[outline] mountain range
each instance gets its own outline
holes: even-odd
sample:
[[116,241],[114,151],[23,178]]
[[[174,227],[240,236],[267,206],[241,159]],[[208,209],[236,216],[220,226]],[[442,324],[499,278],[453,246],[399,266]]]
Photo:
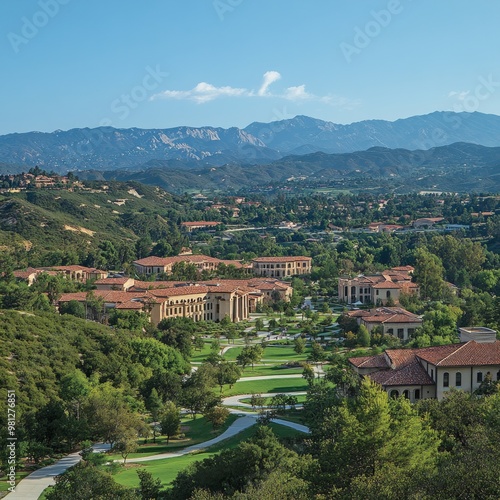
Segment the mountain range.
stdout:
[[0,173],[16,172],[36,165],[60,173],[70,170],[93,170],[106,171],[120,169],[142,171],[151,167],[151,161],[168,168],[191,169],[227,165],[265,165],[292,155],[305,155],[313,153],[350,153],[375,147],[425,150],[458,142],[464,142],[490,146],[500,146],[500,116],[478,113],[436,112],[393,121],[370,120],[344,125],[337,124],[304,116],[268,123],[254,122],[245,128],[183,127],[164,129],[119,129],[108,127],[74,129],[66,131],[17,133],[0,136]]
[[435,189],[460,192],[471,191],[500,191],[500,147],[488,147],[466,143],[456,143],[451,145],[422,150],[393,149],[378,147],[352,153],[330,154],[319,152],[303,155],[290,155],[268,164],[254,165],[248,164],[240,165],[236,164],[186,169],[167,161],[156,160],[145,164],[141,170],[86,171],[79,174],[81,178],[91,180],[103,180],[132,181],[159,186],[171,192],[181,193],[191,189],[233,191],[243,188],[290,186],[317,186],[335,183],[351,188],[355,185],[384,192],[388,189],[407,191]]

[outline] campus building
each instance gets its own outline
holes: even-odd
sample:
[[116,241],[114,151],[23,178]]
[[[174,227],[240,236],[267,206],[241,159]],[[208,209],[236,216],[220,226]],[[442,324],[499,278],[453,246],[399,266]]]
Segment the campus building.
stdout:
[[494,382],[500,380],[500,341],[496,340],[496,331],[482,327],[460,328],[460,343],[416,349],[390,349],[379,355],[349,359],[349,363],[358,374],[369,377],[380,385],[392,397],[405,396],[412,402],[426,398],[436,398],[440,400],[453,388],[471,393],[478,389],[483,381],[489,376]]
[[365,304],[386,305],[389,300],[397,304],[402,293],[419,293],[419,286],[411,281],[414,268],[411,266],[401,266],[389,269],[379,274],[369,275],[360,275],[354,278],[344,277],[339,278],[338,289],[339,302],[343,302],[349,304]]
[[310,257],[298,256],[288,256],[284,257],[259,257],[252,260],[252,270],[255,275],[260,276],[264,276],[274,278],[288,277],[297,275],[310,274],[312,260]]
[[[196,321],[219,321],[228,316],[233,323],[248,319],[250,313],[256,311],[258,304],[273,300],[290,300],[293,289],[287,284],[276,280],[264,278],[254,278],[247,280],[214,280],[194,283],[161,281],[146,282],[124,277],[126,278],[107,278],[96,281],[97,289],[92,291],[93,296],[103,299],[105,312],[114,309],[128,311],[142,311],[149,315],[152,323],[156,325],[165,318],[188,317]],[[85,304],[90,300],[86,292],[64,293],[59,300],[59,304],[75,301]]]
[[232,265],[239,269],[243,267],[240,261],[228,260],[223,260],[208,256],[202,255],[187,254],[170,257],[158,257],[152,256],[134,261],[133,264],[137,273],[146,275],[163,273],[171,275],[174,264],[182,262],[190,263],[195,265],[198,271],[216,271],[219,265],[223,264],[228,265]]
[[357,320],[358,325],[364,325],[370,333],[375,327],[380,327],[383,334],[392,335],[404,342],[411,338],[417,328],[422,327],[422,318],[400,307],[379,307],[379,308],[367,310],[365,309],[360,309],[346,312],[346,315]]

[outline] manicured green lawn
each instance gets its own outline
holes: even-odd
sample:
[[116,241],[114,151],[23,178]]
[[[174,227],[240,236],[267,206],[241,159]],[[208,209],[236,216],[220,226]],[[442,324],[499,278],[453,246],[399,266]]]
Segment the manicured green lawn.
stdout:
[[[179,472],[192,463],[210,457],[224,449],[228,449],[236,447],[240,442],[253,436],[258,426],[253,426],[231,438],[215,445],[200,453],[186,455],[182,457],[145,462],[140,464],[129,464],[125,469],[114,476],[114,478],[118,483],[128,487],[137,487],[139,483],[138,477],[136,471],[140,468],[144,468],[150,472],[154,478],[160,478],[163,486],[169,485],[175,478]],[[273,431],[280,437],[288,437],[302,434],[290,428],[276,424],[270,424]]]
[[285,346],[281,347],[266,347],[264,350],[263,360],[269,360],[278,362],[289,361],[302,361],[307,359],[308,353],[311,349],[306,348],[304,353],[298,354],[294,351],[293,346]]
[[204,346],[200,351],[198,350],[193,350],[191,358],[191,362],[203,362],[211,352],[211,341],[209,342],[205,342]]
[[225,396],[229,396],[241,394],[264,393],[275,393],[301,391],[307,390],[308,385],[306,380],[302,378],[291,378],[287,379],[274,379],[268,380],[246,381],[237,382],[232,388],[225,386],[223,394]]
[[256,365],[253,370],[251,366],[247,366],[243,372],[242,377],[252,377],[256,376],[279,375],[300,374],[304,371],[302,367],[292,368],[284,368],[281,364],[275,365],[268,364],[266,365]]
[[244,347],[234,347],[236,348],[231,348],[227,350],[224,354],[224,358],[229,361],[235,361],[237,357],[241,352],[243,348]]
[[[221,428],[213,432],[212,424],[203,417],[199,417],[193,420],[189,417],[182,419],[181,429],[185,435],[185,438],[175,439],[171,439],[168,445],[166,443],[166,437],[157,438],[157,443],[153,444],[150,439],[148,444],[141,444],[138,451],[129,455],[127,459],[141,457],[168,452],[172,452],[213,438],[224,432],[238,417],[232,413]],[[110,454],[108,460],[121,460],[122,456],[119,454]],[[141,438],[140,443],[144,442]]]

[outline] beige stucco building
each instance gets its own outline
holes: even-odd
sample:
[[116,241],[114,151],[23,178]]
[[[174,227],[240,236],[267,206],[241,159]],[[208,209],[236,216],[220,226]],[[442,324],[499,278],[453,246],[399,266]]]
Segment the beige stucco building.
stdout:
[[284,257],[259,257],[252,260],[252,270],[255,275],[276,278],[288,277],[297,275],[310,274],[312,260],[310,257],[298,256],[288,256]]
[[240,261],[224,260],[204,255],[186,254],[188,255],[180,255],[172,257],[158,257],[152,256],[137,260],[133,262],[135,268],[137,273],[147,275],[164,273],[167,274],[171,274],[174,264],[182,262],[190,263],[195,265],[198,271],[216,271],[219,265],[223,264],[228,265],[232,265],[238,268],[243,267]]
[[415,349],[392,349],[376,356],[350,358],[349,361],[354,370],[361,375],[369,377],[380,384],[391,397],[405,396],[413,402],[423,398],[436,398],[440,400],[453,388],[471,393],[478,389],[487,376],[494,381],[500,380],[500,341],[496,341],[496,331],[483,327],[460,328],[462,343]]
[[402,266],[389,269],[379,274],[371,275],[360,275],[354,278],[346,277],[339,278],[338,287],[338,291],[339,301],[349,304],[365,304],[386,305],[391,299],[393,303],[397,304],[402,293],[418,293],[419,289],[417,284],[411,281],[414,268],[411,266]]
[[[278,300],[289,300],[293,291],[292,287],[275,279],[261,278],[251,278],[247,280],[215,280],[195,283],[160,281],[148,282],[140,281],[129,278],[106,278],[96,282],[97,289],[92,292],[95,296],[103,299],[106,311],[115,308],[121,310],[142,311],[149,315],[153,324],[159,323],[162,319],[176,317],[188,317],[196,321],[220,321],[227,316],[233,322],[247,320],[250,312],[255,312],[258,304],[266,300],[275,300],[269,296],[273,291],[277,294]],[[88,299],[86,292],[63,294],[59,300],[59,304],[74,300],[85,304]]]
[[365,325],[370,333],[375,327],[381,327],[383,334],[393,335],[402,341],[406,341],[412,337],[416,329],[422,326],[422,318],[400,307],[379,307],[379,308],[367,310],[357,310],[346,312],[348,316],[356,319],[359,325]]

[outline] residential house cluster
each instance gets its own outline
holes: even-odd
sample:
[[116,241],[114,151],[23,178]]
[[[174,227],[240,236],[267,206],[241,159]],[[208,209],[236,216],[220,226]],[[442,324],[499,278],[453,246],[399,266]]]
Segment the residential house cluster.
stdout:
[[353,358],[348,359],[351,367],[360,375],[369,377],[380,385],[392,397],[404,396],[412,402],[428,398],[443,399],[452,388],[462,390],[471,393],[478,389],[486,378],[496,381],[500,381],[500,341],[496,340],[496,331],[485,327],[460,328],[460,343],[416,349],[390,349],[379,355]]
[[415,269],[411,266],[399,266],[387,270],[381,273],[372,275],[360,275],[354,278],[346,277],[339,278],[338,287],[338,291],[339,301],[349,304],[366,304],[385,305],[389,302],[397,304],[402,293],[418,293],[419,289],[418,285],[412,281],[412,274]]

